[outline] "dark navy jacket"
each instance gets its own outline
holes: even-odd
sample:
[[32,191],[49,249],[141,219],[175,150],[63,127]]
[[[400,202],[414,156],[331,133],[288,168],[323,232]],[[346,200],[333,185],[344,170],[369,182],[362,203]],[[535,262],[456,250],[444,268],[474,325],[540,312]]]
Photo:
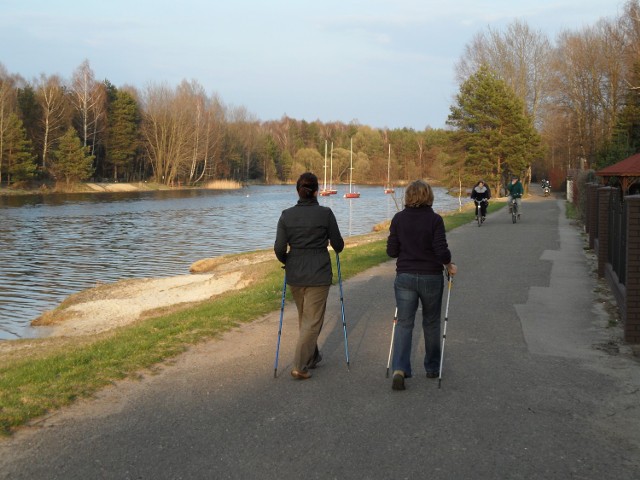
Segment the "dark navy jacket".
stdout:
[[396,273],[433,274],[442,274],[444,265],[451,262],[451,253],[448,247],[443,219],[428,206],[420,207],[406,207],[401,211],[395,214],[391,222],[389,235],[387,241],[387,253],[391,258],[396,258]]
[[338,254],[344,249],[344,243],[335,216],[330,208],[319,205],[317,199],[300,199],[296,205],[283,211],[278,222],[274,251],[277,257],[285,266],[287,284],[295,286],[313,286],[330,285],[332,281],[332,272],[330,255],[327,249],[328,243]]

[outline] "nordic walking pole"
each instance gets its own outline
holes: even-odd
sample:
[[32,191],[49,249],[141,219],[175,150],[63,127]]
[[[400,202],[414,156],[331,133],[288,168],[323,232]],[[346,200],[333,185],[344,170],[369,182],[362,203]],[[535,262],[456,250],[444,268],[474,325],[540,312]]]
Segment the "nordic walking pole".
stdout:
[[277,378],[277,372],[279,352],[281,336],[283,321],[283,314],[285,305],[286,287],[286,272],[284,276],[282,294],[281,309],[280,316],[278,332],[277,344],[275,360],[274,365],[274,378]]
[[453,282],[452,277],[447,270],[448,286],[448,290],[446,306],[445,312],[444,327],[442,340],[441,357],[439,373],[438,384],[438,388],[441,388],[442,370],[443,361],[444,355],[444,349],[446,337],[446,331],[447,327],[448,315],[449,303],[452,285]]
[[389,376],[389,371],[391,360],[393,344],[396,325],[397,323],[397,308],[396,306],[395,310],[393,322],[392,332],[390,346],[388,360],[386,372],[386,378],[390,377]]
[[340,291],[341,313],[345,344],[345,354],[346,358],[347,368],[349,371],[349,359],[348,346],[347,331],[345,317],[344,302],[342,285],[341,272],[339,254],[336,251],[336,260],[337,264],[338,276]]

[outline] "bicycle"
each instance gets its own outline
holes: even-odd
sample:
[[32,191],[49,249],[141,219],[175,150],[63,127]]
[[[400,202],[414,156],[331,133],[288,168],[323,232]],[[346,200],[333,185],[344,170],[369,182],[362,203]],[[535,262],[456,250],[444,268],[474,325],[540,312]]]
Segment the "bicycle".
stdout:
[[476,219],[478,223],[478,227],[481,227],[483,222],[484,222],[485,218],[481,213],[482,209],[481,208],[481,203],[484,202],[488,204],[488,200],[487,199],[484,199],[480,200],[474,200],[476,213]]
[[520,215],[518,211],[518,203],[516,202],[516,198],[511,199],[511,203],[510,208],[511,206],[512,222],[515,224],[519,218]]

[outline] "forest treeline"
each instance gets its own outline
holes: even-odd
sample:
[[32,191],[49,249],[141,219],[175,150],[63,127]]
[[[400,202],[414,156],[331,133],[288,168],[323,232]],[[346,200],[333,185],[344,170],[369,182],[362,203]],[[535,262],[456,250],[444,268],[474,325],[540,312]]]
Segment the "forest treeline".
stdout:
[[620,14],[575,31],[565,30],[554,39],[516,19],[503,30],[488,29],[473,36],[456,65],[459,90],[444,129],[376,128],[356,123],[308,121],[284,117],[278,120],[261,121],[245,107],[230,107],[216,94],[209,93],[196,81],[185,81],[174,87],[161,82],[140,89],[97,80],[88,59],[81,63],[67,81],[57,75],[41,74],[39,78],[27,80],[0,65],[0,186],[23,187],[45,182],[70,183],[89,180],[126,182],[148,180],[167,185],[197,185],[221,179],[249,182],[279,183],[294,180],[300,172],[310,170],[323,177],[326,156],[333,161],[333,183],[348,182],[350,161],[353,154],[353,178],[356,183],[386,183],[389,163],[391,184],[419,178],[435,178],[451,186],[466,186],[483,177],[497,189],[514,173],[528,181],[536,176],[550,178],[557,185],[569,168],[603,168],[640,150],[640,0],[629,0],[620,7]]

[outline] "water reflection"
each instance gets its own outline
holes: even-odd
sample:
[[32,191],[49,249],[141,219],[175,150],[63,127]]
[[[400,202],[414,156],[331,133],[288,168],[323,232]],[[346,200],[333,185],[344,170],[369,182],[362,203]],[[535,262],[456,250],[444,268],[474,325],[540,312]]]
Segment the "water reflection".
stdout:
[[[45,311],[55,307],[68,295],[99,284],[130,278],[157,277],[185,274],[193,262],[203,258],[269,248],[273,245],[277,220],[282,210],[294,204],[297,199],[294,186],[252,186],[241,190],[231,191],[211,191],[201,190],[0,197],[0,339],[6,339],[35,336],[37,331],[29,328],[30,321]],[[358,199],[344,199],[340,194],[319,198],[320,203],[332,207],[344,237],[370,232],[375,224],[390,219],[397,210],[396,203],[401,204],[401,194],[385,195],[380,187],[357,187],[362,197]],[[447,196],[444,189],[436,188],[436,210],[444,211],[458,208],[458,199]]]

